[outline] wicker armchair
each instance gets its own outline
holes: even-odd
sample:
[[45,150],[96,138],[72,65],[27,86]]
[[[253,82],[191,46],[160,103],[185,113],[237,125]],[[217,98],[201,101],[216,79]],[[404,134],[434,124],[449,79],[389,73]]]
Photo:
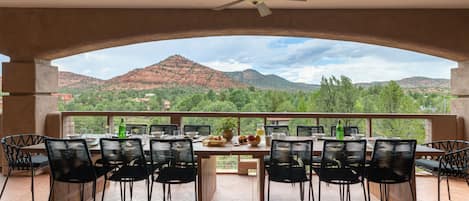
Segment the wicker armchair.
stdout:
[[31,170],[31,190],[32,200],[34,201],[34,178],[35,170],[39,168],[44,167],[48,165],[48,160],[47,156],[22,151],[21,148],[27,146],[43,143],[46,137],[44,136],[32,134],[23,134],[19,135],[13,135],[2,138],[1,142],[3,146],[5,159],[7,160],[8,164],[8,172],[7,177],[4,182],[0,196],[0,200],[3,195],[6,185],[11,174],[13,170]]
[[432,173],[437,176],[438,180],[438,200],[440,200],[440,189],[441,177],[446,177],[448,196],[449,200],[451,200],[449,177],[464,178],[469,186],[469,177],[467,172],[469,169],[469,154],[468,156],[469,148],[469,141],[457,140],[444,140],[423,144],[423,145],[445,151],[447,153],[444,155],[439,157],[425,156],[421,158],[416,160],[416,166]]

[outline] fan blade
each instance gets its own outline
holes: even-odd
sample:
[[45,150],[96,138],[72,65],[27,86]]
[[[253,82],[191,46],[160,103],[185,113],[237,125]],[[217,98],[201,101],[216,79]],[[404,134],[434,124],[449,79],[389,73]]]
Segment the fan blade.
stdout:
[[235,0],[235,1],[228,3],[225,4],[215,8],[212,10],[219,11],[223,10],[234,5],[242,2],[246,0]]
[[264,2],[258,2],[260,3],[256,3],[255,6],[256,6],[261,17],[264,17],[272,14],[272,12],[267,6]]

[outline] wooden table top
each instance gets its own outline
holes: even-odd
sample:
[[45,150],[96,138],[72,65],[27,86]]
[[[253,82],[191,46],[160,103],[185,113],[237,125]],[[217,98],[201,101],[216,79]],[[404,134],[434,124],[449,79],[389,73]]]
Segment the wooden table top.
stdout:
[[[235,145],[228,143],[222,147],[208,147],[203,145],[202,142],[193,142],[194,153],[201,156],[220,155],[270,155],[270,146],[266,146],[264,143],[258,144],[260,145],[254,147],[250,145]],[[425,156],[439,156],[444,154],[444,151],[420,145],[417,145],[416,150],[416,157]],[[29,152],[38,153],[46,153],[45,147],[43,143],[40,144],[24,147],[22,149]],[[313,141],[313,155],[320,155],[323,150],[323,141],[319,140],[320,141]],[[92,154],[100,154],[100,145],[90,146],[89,149]],[[309,137],[302,137],[290,136],[285,139],[290,140],[303,140],[312,139]],[[150,143],[146,142],[143,147],[144,151],[150,151],[149,144]],[[372,147],[367,146],[367,153],[370,154],[372,153]]]

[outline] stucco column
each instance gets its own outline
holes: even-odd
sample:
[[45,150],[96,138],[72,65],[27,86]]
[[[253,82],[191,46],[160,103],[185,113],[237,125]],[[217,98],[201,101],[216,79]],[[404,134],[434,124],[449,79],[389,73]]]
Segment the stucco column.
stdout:
[[26,133],[35,133],[43,135],[45,134],[46,117],[48,113],[53,112],[57,110],[57,98],[51,94],[58,91],[58,71],[57,67],[51,66],[49,61],[35,60],[37,61],[17,62],[13,61],[9,63],[2,63],[3,72],[2,91],[10,94],[3,97],[3,131],[2,135],[8,135]]
[[466,140],[469,140],[469,61],[464,62],[458,62],[458,68],[451,69],[451,94],[458,97],[451,101],[451,113],[455,114],[459,117],[463,118],[464,122],[464,133],[460,137]]

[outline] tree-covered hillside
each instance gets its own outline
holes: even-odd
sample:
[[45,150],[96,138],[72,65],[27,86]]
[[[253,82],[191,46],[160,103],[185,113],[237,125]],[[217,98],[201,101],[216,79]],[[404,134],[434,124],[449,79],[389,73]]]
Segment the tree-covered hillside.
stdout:
[[[385,85],[381,85],[364,88],[354,85],[349,78],[343,76],[339,78],[334,77],[323,78],[319,89],[311,92],[297,91],[260,90],[253,87],[236,89],[227,89],[216,91],[200,88],[164,88],[148,90],[142,90],[110,91],[97,88],[85,90],[63,90],[74,95],[73,101],[60,104],[60,110],[65,111],[164,111],[164,102],[170,102],[169,111],[198,111],[221,112],[321,112],[357,113],[449,113],[449,99],[452,98],[448,94],[407,92],[402,89],[397,83],[392,81]],[[375,120],[373,127],[375,135],[410,137],[424,140],[424,121],[418,120]],[[86,126],[89,132],[103,132],[105,120],[94,118],[75,118],[75,128],[81,130]],[[255,124],[263,121],[259,119],[242,119],[241,126],[244,133],[254,132]],[[142,123],[168,123],[168,118],[128,118],[127,122]],[[208,123],[216,127],[219,120],[211,118],[186,118],[183,123]],[[296,124],[307,124],[311,125],[313,121],[309,119],[296,119],[290,121],[291,131],[295,134]],[[361,119],[351,119],[346,122],[359,126],[364,133],[365,122]],[[322,119],[321,124],[327,128],[335,124],[336,119]]]

